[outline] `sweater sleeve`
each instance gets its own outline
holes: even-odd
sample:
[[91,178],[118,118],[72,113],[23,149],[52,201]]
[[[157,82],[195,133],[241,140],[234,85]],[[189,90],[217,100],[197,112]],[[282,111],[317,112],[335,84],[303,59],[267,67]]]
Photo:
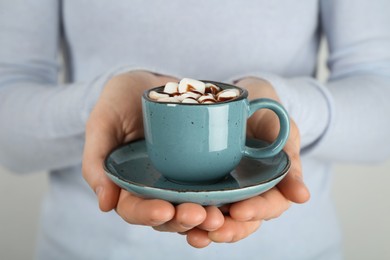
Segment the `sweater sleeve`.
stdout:
[[328,64],[330,72],[330,77],[327,83],[327,87],[333,99],[334,107],[333,119],[328,131],[323,140],[313,151],[313,155],[328,160],[354,162],[376,162],[389,158],[390,152],[390,135],[388,134],[390,126],[390,103],[388,99],[390,94],[390,2],[386,0],[367,1],[363,0],[330,0],[322,0],[321,9],[323,29],[327,37],[329,48],[329,57]]
[[388,133],[390,128],[390,104],[389,100],[390,94],[390,2],[386,0],[323,0],[320,5],[321,21],[321,26],[329,44],[329,55],[328,66],[331,73],[327,83],[323,84],[311,77],[301,77],[285,78],[271,73],[255,72],[246,75],[258,76],[267,80],[274,86],[284,105],[289,112],[291,117],[296,121],[302,136],[302,154],[316,157],[321,160],[326,160],[338,162],[360,162],[364,163],[381,161],[390,157],[390,137]]
[[60,7],[58,2],[54,0],[35,1],[31,0],[18,0],[16,1],[1,1],[0,6],[0,149],[0,164],[16,172],[28,172],[54,169],[76,164],[81,162],[84,139],[85,122],[103,87],[108,79],[115,73],[117,69],[104,73],[89,82],[80,82],[69,84],[58,84],[58,59],[60,31]]

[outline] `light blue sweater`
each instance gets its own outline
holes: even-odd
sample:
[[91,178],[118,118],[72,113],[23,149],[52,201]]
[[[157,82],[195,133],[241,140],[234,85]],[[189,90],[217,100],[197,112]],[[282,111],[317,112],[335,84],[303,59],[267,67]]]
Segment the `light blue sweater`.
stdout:
[[[37,254],[38,259],[301,259],[341,259],[341,236],[330,196],[332,162],[374,162],[387,158],[390,153],[390,101],[390,0],[303,0],[299,1],[275,0],[224,0],[151,1],[133,0],[100,1],[18,0],[12,1],[0,0],[0,163],[16,172],[50,170],[50,189],[44,202]],[[139,68],[170,75],[229,82],[247,75],[265,78],[273,84],[290,114],[298,124],[302,135],[302,154],[305,181],[312,193],[311,201],[303,205],[294,205],[280,218],[267,222],[252,236],[236,244],[214,244],[205,249],[197,250],[187,245],[183,236],[156,232],[149,228],[126,224],[115,212],[101,213],[98,209],[95,195],[82,178],[80,165],[83,147],[85,122],[105,83],[114,75],[122,71]],[[315,79],[318,46],[322,33],[327,37],[330,54],[328,62],[331,74],[327,84],[323,85]],[[67,72],[67,81],[63,84],[57,80],[61,68]],[[59,62],[59,52],[64,52],[65,60],[63,68]]]

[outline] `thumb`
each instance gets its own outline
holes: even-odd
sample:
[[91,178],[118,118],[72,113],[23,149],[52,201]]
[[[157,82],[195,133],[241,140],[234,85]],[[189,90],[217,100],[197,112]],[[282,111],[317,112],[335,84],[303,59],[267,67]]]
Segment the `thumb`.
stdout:
[[117,145],[117,141],[113,138],[115,134],[111,132],[109,128],[105,127],[97,126],[97,124],[89,123],[86,130],[86,138],[83,158],[82,169],[83,177],[96,194],[99,202],[99,206],[102,211],[109,211],[115,208],[119,198],[120,188],[107,177],[103,168],[103,164],[106,157]]
[[289,156],[291,161],[290,169],[286,177],[278,184],[278,188],[288,200],[297,203],[303,203],[309,200],[310,196],[310,193],[303,181],[302,168],[300,158],[299,149],[297,146],[293,146],[291,142],[287,142],[287,143],[284,149]]
[[292,165],[289,172],[285,178],[278,184],[278,188],[287,199],[295,203],[303,203],[309,200],[310,196],[310,193],[308,189],[304,183],[301,174],[297,174],[297,170],[295,166]]

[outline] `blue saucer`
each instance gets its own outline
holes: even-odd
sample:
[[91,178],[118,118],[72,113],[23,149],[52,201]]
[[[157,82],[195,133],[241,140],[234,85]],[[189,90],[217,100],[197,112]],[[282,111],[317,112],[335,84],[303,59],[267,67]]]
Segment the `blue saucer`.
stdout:
[[[148,157],[144,140],[139,140],[125,145],[113,151],[106,159],[104,165],[106,173],[110,179],[122,188],[139,196],[146,198],[156,198],[166,200],[176,204],[187,202],[191,202],[203,205],[221,205],[246,199],[260,194],[272,188],[285,177],[290,167],[290,160],[287,154],[282,151],[272,158],[254,160],[254,159],[243,158],[238,167],[234,170],[224,179],[216,183],[204,185],[186,185],[173,182],[163,177],[152,165]],[[259,140],[249,139],[247,145],[253,147],[266,147],[268,144]]]

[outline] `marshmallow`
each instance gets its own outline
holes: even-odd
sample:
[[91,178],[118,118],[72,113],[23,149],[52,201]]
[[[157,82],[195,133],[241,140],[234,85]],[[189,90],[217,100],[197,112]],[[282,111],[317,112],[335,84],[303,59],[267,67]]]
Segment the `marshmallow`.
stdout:
[[178,89],[180,93],[184,93],[190,91],[195,91],[200,93],[203,94],[205,93],[205,83],[194,79],[187,78],[183,78],[179,83]]
[[167,96],[169,97],[163,97],[156,100],[159,102],[166,102],[175,103],[179,103],[180,101],[175,97],[171,97]]
[[217,86],[211,83],[206,83],[205,86],[205,93],[210,93],[214,95],[216,95],[220,90],[221,89]]
[[214,96],[213,94],[209,93],[204,95],[203,95],[198,98],[198,102],[201,103],[215,103],[217,101]]
[[221,88],[211,83],[206,83],[196,80],[188,78],[183,78],[179,83],[173,82],[169,82],[164,86],[163,91],[159,90],[155,91],[150,91],[149,98],[160,102],[181,103],[192,103],[209,104],[228,101],[238,97],[240,95],[240,91],[235,88],[221,90]]
[[173,94],[178,92],[178,90],[179,84],[176,82],[167,82],[165,86],[163,92],[170,94]]
[[186,92],[180,95],[180,99],[182,100],[186,98],[192,98],[197,100],[201,95],[200,93],[189,91],[190,92]]
[[198,104],[198,101],[196,99],[189,97],[184,99],[183,98],[182,103],[187,103]]
[[216,103],[216,101],[206,100],[201,103],[203,104],[212,104]]
[[224,102],[222,101],[227,101],[235,98],[239,96],[240,95],[240,91],[237,89],[225,89],[217,94],[217,101]]
[[165,98],[169,97],[169,95],[164,93],[162,93],[155,91],[150,91],[149,94],[149,98],[154,99],[152,100],[157,100],[161,98]]

